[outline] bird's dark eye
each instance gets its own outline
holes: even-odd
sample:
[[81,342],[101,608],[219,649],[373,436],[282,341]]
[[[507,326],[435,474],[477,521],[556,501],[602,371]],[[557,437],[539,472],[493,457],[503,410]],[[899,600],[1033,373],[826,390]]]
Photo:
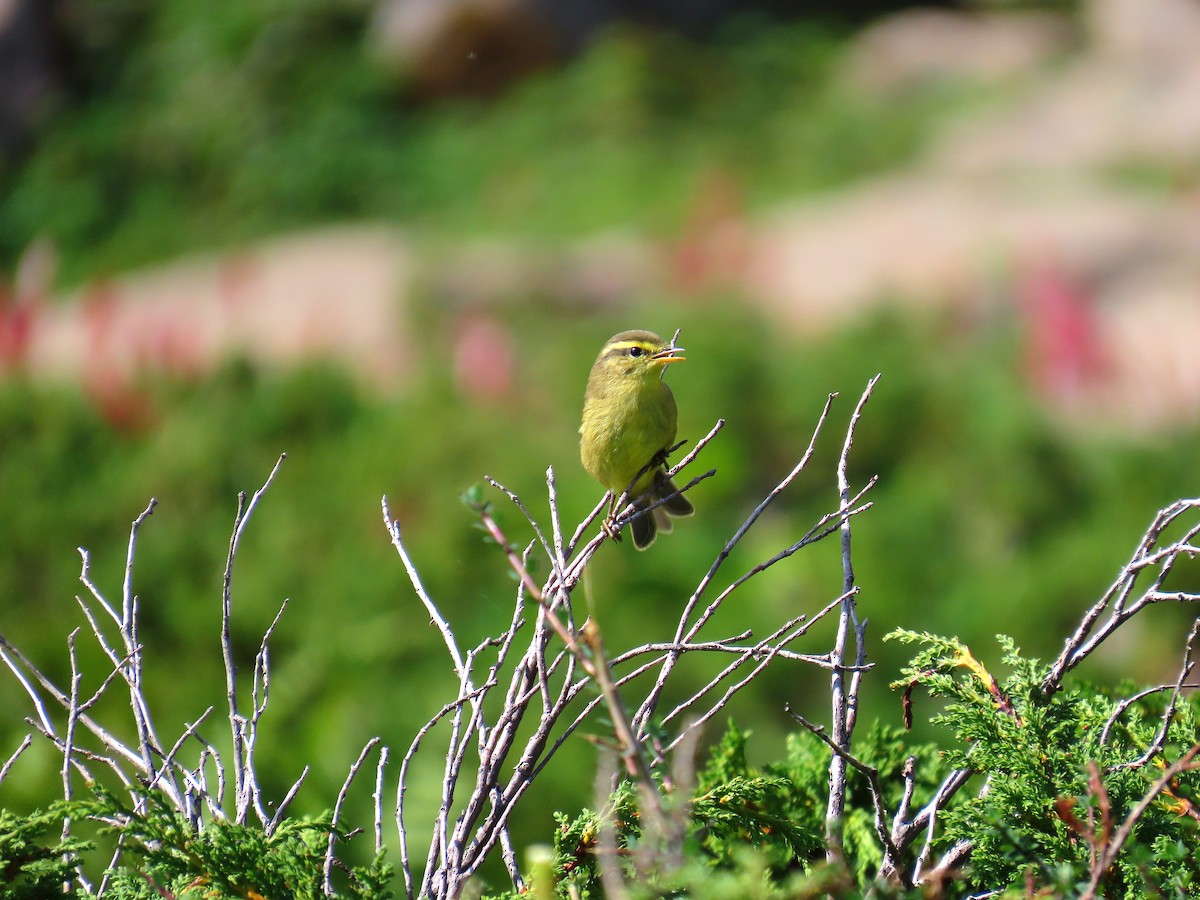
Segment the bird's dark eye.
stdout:
[[637,358],[642,356],[646,351],[642,348],[637,346],[633,346],[628,349],[628,355],[633,358]]

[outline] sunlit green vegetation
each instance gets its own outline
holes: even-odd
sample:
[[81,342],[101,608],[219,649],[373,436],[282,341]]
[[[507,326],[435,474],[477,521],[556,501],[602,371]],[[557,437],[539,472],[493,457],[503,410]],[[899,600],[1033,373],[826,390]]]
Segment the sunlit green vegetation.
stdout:
[[[856,569],[874,639],[898,626],[956,635],[973,646],[1008,632],[1028,656],[1052,656],[1081,610],[1108,584],[1159,505],[1196,492],[1195,433],[1100,438],[1064,431],[1032,399],[1019,367],[1019,322],[972,329],[948,321],[884,316],[823,339],[789,336],[730,296],[631,298],[620,308],[582,314],[541,301],[504,311],[518,351],[517,385],[505,399],[485,404],[460,395],[448,371],[452,323],[430,295],[407,298],[423,335],[415,374],[381,395],[324,366],[278,373],[238,360],[202,381],[150,380],[139,388],[150,412],[139,428],[118,428],[75,391],[12,377],[0,385],[0,630],[61,681],[67,677],[65,635],[78,624],[79,546],[89,549],[98,586],[118,594],[129,524],[153,495],[160,503],[141,534],[134,579],[164,718],[188,722],[223,695],[218,642],[220,581],[238,492],[257,489],[281,451],[289,457],[246,537],[234,590],[238,640],[248,660],[283,598],[291,600],[274,644],[273,704],[263,738],[279,793],[308,762],[315,770],[297,806],[313,814],[327,808],[357,751],[372,734],[400,747],[452,690],[451,670],[386,538],[378,501],[386,493],[432,594],[469,642],[507,623],[514,582],[457,496],[487,473],[509,485],[542,516],[545,467],[555,466],[564,515],[572,523],[600,497],[577,463],[575,428],[585,375],[602,340],[623,327],[683,328],[689,363],[670,373],[681,410],[681,435],[694,441],[722,416],[729,424],[697,465],[719,471],[692,494],[699,513],[645,554],[607,546],[593,569],[592,598],[610,648],[673,624],[679,605],[742,519],[802,454],[828,392],[842,393],[811,466],[729,560],[731,577],[788,544],[835,504],[833,468],[850,409],[869,376],[884,373],[858,433],[853,478],[880,476],[872,510],[855,521]],[[803,26],[742,22],[705,44],[623,29],[606,36],[569,67],[525,83],[494,103],[455,102],[416,110],[364,55],[359,6],[331,1],[287,6],[258,0],[225,17],[188,4],[124,5],[79,58],[84,89],[48,125],[34,154],[0,174],[0,263],[8,267],[32,238],[48,234],[61,249],[63,283],[75,283],[137,264],[333,219],[375,218],[407,224],[432,243],[497,232],[549,241],[618,226],[669,237],[681,228],[708,176],[727,172],[753,209],[902,163],[961,97],[933,91],[881,103],[850,94],[836,78],[842,38]],[[823,604],[842,590],[837,548],[829,543],[746,585],[737,612],[747,628]],[[776,755],[792,727],[780,709],[824,695],[825,674],[780,666],[731,711],[756,734],[751,754]],[[581,740],[554,766],[527,811],[517,843],[544,838],[555,806],[572,811],[591,801],[594,750]],[[1167,608],[1093,676],[1157,681],[1177,664],[1183,616]],[[899,723],[899,701],[886,687],[907,654],[875,640],[863,718]],[[52,760],[30,756],[4,790],[6,807],[44,806],[59,782]],[[0,746],[13,748],[27,728],[14,711],[0,725]],[[25,709],[20,687],[0,679],[0,709]],[[512,510],[501,522],[514,541],[530,534]]]
[[405,101],[401,86],[364,52],[365,12],[359,4],[335,0],[293,5],[253,0],[231,17],[213,16],[186,4],[123,4],[124,16],[107,15],[88,35],[78,63],[81,96],[66,104],[41,135],[35,154],[0,175],[0,263],[11,262],[32,237],[46,233],[59,244],[68,282],[200,247],[235,245],[247,238],[332,219],[383,218],[417,225],[443,235],[492,234],[558,236],[618,227],[675,229],[714,170],[731,176],[754,207],[797,191],[822,188],[903,161],[954,98],[944,89],[914,94],[901,103],[868,99],[847,89],[838,78],[840,40],[827,29],[740,19],[704,44],[661,33],[619,28],[596,41],[586,54],[561,71],[530,79],[494,102],[452,101],[420,109]]

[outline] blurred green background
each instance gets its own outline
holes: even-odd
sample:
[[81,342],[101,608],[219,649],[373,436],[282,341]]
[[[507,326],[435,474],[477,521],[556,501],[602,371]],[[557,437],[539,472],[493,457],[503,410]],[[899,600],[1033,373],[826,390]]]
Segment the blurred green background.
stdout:
[[[326,360],[282,367],[236,353],[204,375],[143,371],[136,380],[137,415],[121,418],[83,389],[10,366],[0,388],[0,631],[61,683],[67,679],[65,635],[81,624],[78,546],[90,550],[96,584],[118,599],[130,522],[154,496],[160,503],[140,534],[134,577],[160,731],[170,735],[215,703],[207,738],[223,733],[219,630],[221,576],[238,493],[258,488],[281,451],[289,457],[247,531],[234,577],[235,639],[244,672],[282,599],[291,601],[272,646],[273,681],[260,758],[277,799],[308,762],[314,767],[297,809],[327,809],[363,742],[378,734],[396,753],[455,690],[450,664],[391,547],[379,511],[386,494],[423,579],[466,648],[508,623],[516,584],[458,495],[488,474],[516,490],[546,526],[545,467],[553,465],[568,530],[601,496],[577,463],[577,417],[588,369],[603,340],[622,328],[681,329],[689,364],[671,370],[683,437],[696,441],[721,417],[728,423],[695,467],[718,471],[692,494],[698,513],[647,553],[606,545],[591,568],[594,602],[610,651],[670,632],[684,600],[739,523],[802,455],[828,392],[841,393],[810,465],[728,559],[718,587],[792,542],[836,503],[834,468],[850,413],[869,376],[884,374],[856,434],[852,482],[879,475],[873,509],[855,521],[855,565],[871,637],[864,720],[900,721],[899,700],[886,688],[905,656],[880,638],[897,625],[959,636],[989,661],[997,631],[1013,635],[1028,654],[1053,657],[1082,610],[1108,586],[1158,507],[1196,491],[1196,422],[1150,432],[1068,423],[1036,393],[1027,369],[1027,331],[1001,270],[991,289],[1003,299],[984,314],[892,297],[833,329],[791,330],[730,284],[672,284],[589,304],[519,283],[481,308],[449,297],[438,277],[418,279],[398,303],[415,352],[402,379],[381,390]],[[748,220],[780,204],[911,165],[944,123],[1015,90],[1012,83],[934,77],[885,95],[864,90],[845,76],[856,30],[850,24],[737,16],[698,37],[627,24],[599,32],[579,55],[489,97],[416,100],[365,44],[368,8],[348,0],[225,5],[119,1],[73,6],[87,37],[72,49],[72,84],[37,128],[32,145],[0,168],[0,269],[14,274],[30,243],[48,236],[58,252],[57,292],[186,253],[235,250],[246,241],[337,221],[398,223],[428,273],[479,239],[507,241],[548,258],[569,252],[575,239],[616,231],[657,247],[683,241],[714,177],[735,183]],[[771,624],[826,603],[841,591],[839,550],[832,540],[803,552],[744,586],[710,628],[710,637]],[[763,760],[781,749],[788,702],[821,719],[827,679],[818,671],[781,663],[729,707]],[[1159,609],[1087,674],[1158,681],[1176,666],[1186,610]],[[464,309],[498,323],[513,348],[511,384],[495,394],[471,394],[452,371]],[[589,802],[595,749],[575,740],[525,804],[516,843],[545,839],[552,811]],[[0,803],[23,808],[46,803],[59,788],[53,757],[31,751],[0,790]],[[0,757],[17,747],[30,709],[19,685],[0,678]],[[440,776],[436,750],[423,759],[412,793],[427,804]],[[1154,196],[1175,176],[1141,164],[1137,188]],[[519,514],[493,495],[511,540],[531,537]],[[368,823],[370,778],[354,793],[351,818]],[[685,697],[705,674],[685,669],[669,697]],[[833,627],[819,628],[796,649],[824,652]],[[104,677],[102,660],[85,654],[85,687]]]

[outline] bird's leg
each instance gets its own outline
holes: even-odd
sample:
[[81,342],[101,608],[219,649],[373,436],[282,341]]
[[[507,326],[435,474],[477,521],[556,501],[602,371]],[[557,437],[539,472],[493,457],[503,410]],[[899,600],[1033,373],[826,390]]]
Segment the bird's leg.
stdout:
[[616,542],[620,542],[622,538],[621,536],[620,529],[615,526],[616,514],[616,505],[619,498],[616,493],[610,491],[610,499],[608,513],[602,523],[602,529],[610,538]]
[[686,439],[679,441],[671,446],[662,448],[652,458],[649,467],[659,467],[666,468],[670,454],[677,450],[687,443]]
[[656,452],[646,464],[639,470],[620,495],[611,491],[608,516],[602,525],[604,532],[616,541],[621,541],[620,529],[616,528],[614,524],[618,514],[617,505],[622,498],[626,498],[637,507],[637,500],[630,496],[635,486],[646,473],[663,468],[665,464],[668,454],[679,445],[675,447],[663,448]]

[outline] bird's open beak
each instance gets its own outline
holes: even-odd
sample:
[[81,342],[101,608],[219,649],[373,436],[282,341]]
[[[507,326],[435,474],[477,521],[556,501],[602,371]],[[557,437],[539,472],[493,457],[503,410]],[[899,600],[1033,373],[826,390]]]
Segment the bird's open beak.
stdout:
[[657,364],[664,364],[680,361],[685,361],[686,358],[677,354],[684,352],[684,348],[676,347],[669,347],[655,354],[650,359]]

